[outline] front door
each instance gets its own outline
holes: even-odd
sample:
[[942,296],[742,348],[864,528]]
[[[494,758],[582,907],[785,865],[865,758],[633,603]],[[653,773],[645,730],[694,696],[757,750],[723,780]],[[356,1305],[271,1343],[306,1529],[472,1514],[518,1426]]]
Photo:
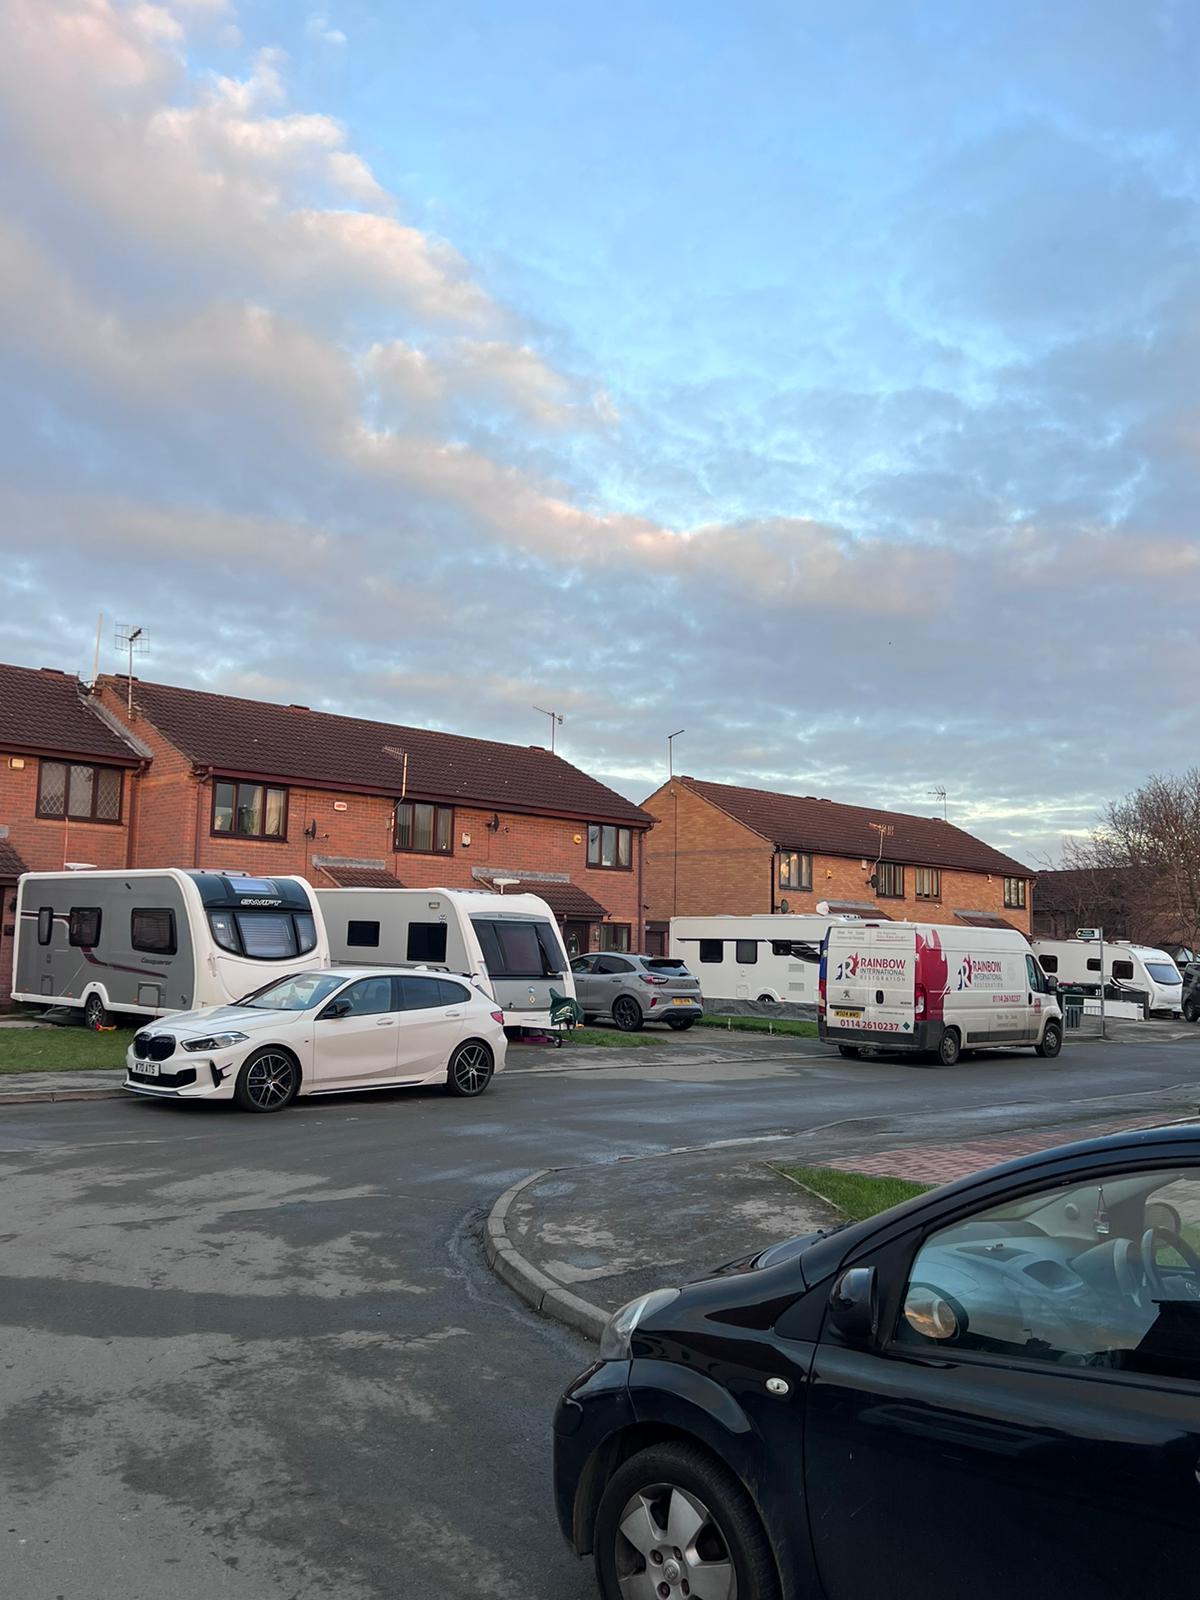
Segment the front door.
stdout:
[[1200,1305],[1200,1170],[1106,1171],[1099,1163],[1093,1177],[962,1219],[930,1235],[889,1246],[875,1262],[887,1326],[870,1345],[849,1345],[826,1323],[814,1362],[805,1437],[805,1467],[810,1525],[827,1600],[911,1600],[915,1595],[969,1592],[974,1600],[1010,1600],[1017,1595],[1085,1595],[1090,1600],[1166,1600],[1195,1593],[1197,1531],[1200,1527]]
[[314,1079],[322,1088],[368,1086],[373,1082],[387,1082],[395,1079],[398,1042],[398,1016],[393,978],[383,975],[356,980],[338,993],[319,1014],[314,1026]]
[[567,958],[572,960],[588,951],[590,940],[590,925],[586,921],[568,920],[561,923]]

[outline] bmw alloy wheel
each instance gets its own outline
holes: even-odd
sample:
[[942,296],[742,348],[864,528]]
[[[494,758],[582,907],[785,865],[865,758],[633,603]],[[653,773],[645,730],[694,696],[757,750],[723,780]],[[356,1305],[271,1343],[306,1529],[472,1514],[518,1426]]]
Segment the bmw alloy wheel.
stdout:
[[477,1041],[471,1041],[460,1046],[452,1056],[448,1071],[448,1086],[453,1094],[464,1097],[473,1097],[482,1093],[491,1081],[494,1069],[492,1055],[487,1046]]
[[254,1056],[246,1065],[239,1076],[237,1091],[238,1101],[249,1109],[266,1112],[282,1109],[294,1098],[298,1085],[298,1073],[294,1060],[283,1052],[267,1049]]

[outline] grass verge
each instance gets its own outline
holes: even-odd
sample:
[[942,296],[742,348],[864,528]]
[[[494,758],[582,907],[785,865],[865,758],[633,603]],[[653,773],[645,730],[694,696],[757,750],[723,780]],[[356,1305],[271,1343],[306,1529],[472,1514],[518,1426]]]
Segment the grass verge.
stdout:
[[730,1016],[715,1014],[706,1014],[699,1022],[698,1026],[733,1031],[745,1031],[813,1038],[818,1037],[818,1027],[815,1020],[773,1019],[760,1017]]
[[780,1173],[834,1206],[850,1221],[863,1220],[899,1203],[927,1192],[931,1186],[893,1177],[878,1177],[835,1169],[794,1166],[783,1166],[776,1168]]
[[666,1035],[640,1032],[629,1033],[613,1030],[582,1027],[567,1032],[565,1042],[570,1045],[584,1045],[602,1048],[623,1048],[659,1045],[666,1044]]
[[123,1068],[133,1029],[125,1029],[112,1032],[95,1032],[79,1026],[0,1029],[0,1075],[24,1073]]

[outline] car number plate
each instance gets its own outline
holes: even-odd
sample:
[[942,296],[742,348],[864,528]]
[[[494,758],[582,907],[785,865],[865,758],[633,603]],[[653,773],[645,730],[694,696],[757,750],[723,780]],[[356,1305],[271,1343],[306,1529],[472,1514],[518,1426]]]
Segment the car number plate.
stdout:
[[160,1073],[160,1067],[159,1063],[151,1061],[138,1061],[133,1070],[139,1075],[151,1077],[158,1077]]
[[691,1005],[693,1002],[688,998],[679,998],[677,997],[672,1000],[673,1005]]
[[861,1018],[863,1012],[862,1008],[834,1008],[834,1015],[840,1018],[853,1019]]

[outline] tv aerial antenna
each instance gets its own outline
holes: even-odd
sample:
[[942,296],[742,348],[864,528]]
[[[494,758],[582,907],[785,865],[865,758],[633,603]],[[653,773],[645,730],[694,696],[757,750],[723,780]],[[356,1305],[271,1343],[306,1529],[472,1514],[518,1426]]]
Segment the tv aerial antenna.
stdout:
[[947,792],[944,786],[940,784],[935,784],[929,793],[929,797],[937,799],[941,804],[943,812],[943,820],[948,821],[948,809]]
[[564,720],[563,715],[548,709],[535,706],[531,708],[550,719],[551,753],[555,753],[555,729],[562,725]]
[[132,705],[134,673],[134,656],[144,654],[150,644],[143,626],[125,623],[116,625],[115,636],[115,648],[127,655],[127,711],[132,716]]

